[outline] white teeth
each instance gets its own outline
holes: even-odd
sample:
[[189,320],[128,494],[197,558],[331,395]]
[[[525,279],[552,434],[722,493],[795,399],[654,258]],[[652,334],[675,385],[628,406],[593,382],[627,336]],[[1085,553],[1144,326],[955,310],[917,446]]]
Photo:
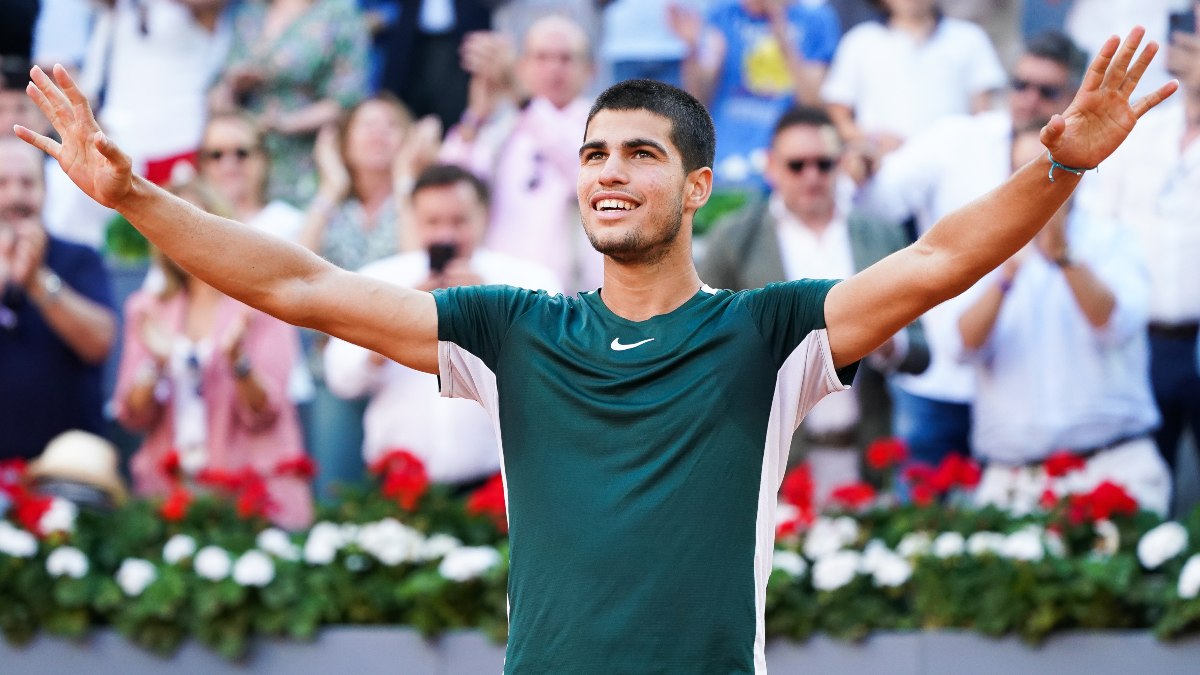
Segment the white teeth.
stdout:
[[630,202],[617,199],[604,199],[597,202],[596,206],[596,210],[632,210],[636,206]]

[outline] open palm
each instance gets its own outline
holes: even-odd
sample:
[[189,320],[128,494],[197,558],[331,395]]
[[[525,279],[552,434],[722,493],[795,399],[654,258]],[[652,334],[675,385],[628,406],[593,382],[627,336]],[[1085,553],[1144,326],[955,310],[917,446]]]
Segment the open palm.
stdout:
[[33,68],[27,92],[42,112],[50,121],[62,140],[59,142],[20,126],[15,129],[18,137],[40,149],[56,159],[65,173],[88,195],[104,206],[114,208],[134,188],[130,159],[100,130],[87,100],[62,65],[55,65],[53,80],[38,67]]
[[1041,141],[1057,161],[1070,167],[1093,168],[1109,156],[1125,139],[1143,114],[1170,96],[1177,88],[1177,82],[1171,81],[1136,102],[1130,103],[1130,96],[1159,48],[1153,41],[1134,59],[1144,33],[1142,27],[1135,27],[1122,43],[1116,36],[1110,37],[1093,60],[1073,101],[1061,115],[1055,115],[1041,132]]

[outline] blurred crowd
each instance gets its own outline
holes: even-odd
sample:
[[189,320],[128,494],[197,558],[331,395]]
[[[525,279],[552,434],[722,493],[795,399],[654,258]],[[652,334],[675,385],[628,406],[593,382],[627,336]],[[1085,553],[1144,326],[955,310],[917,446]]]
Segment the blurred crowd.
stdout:
[[401,367],[368,350],[290,326],[228,298],[155,252],[133,274],[114,249],[123,220],[85,197],[50,160],[11,136],[13,123],[46,133],[48,124],[24,93],[31,64],[63,67],[80,82],[106,132],[130,155],[138,172],[195,206],[305,247],[346,269],[420,289],[495,282],[570,294],[602,285],[602,261],[580,228],[574,176],[591,96],[611,81],[650,77],[683,87],[707,105],[717,126],[716,189],[695,245],[701,277],[710,286],[739,289],[806,277],[845,278],[914,241],[955,209],[985,194],[1042,151],[1037,131],[1073,100],[1093,56],[1108,36],[1141,24],[1163,49],[1133,95],[1142,96],[1175,76],[1182,91],[1143,119],[1125,146],[1093,173],[1032,243],[995,272],[899,333],[866,360],[853,389],[824,399],[795,433],[793,460],[810,462],[819,497],[861,476],[862,449],[879,437],[900,437],[914,463],[936,464],[951,454],[973,455],[986,467],[977,500],[1014,507],[1037,501],[1044,459],[1065,450],[1087,461],[1081,482],[1119,481],[1150,510],[1170,511],[1181,438],[1200,431],[1197,337],[1200,312],[1200,214],[1200,1],[1167,0],[7,0],[0,7],[0,284],[0,458],[35,458],[61,431],[84,430],[126,446],[134,492],[157,496],[169,491],[167,464],[193,475],[207,468],[272,474],[275,466],[309,455],[321,467],[314,486],[293,475],[267,481],[277,523],[300,527],[333,483],[359,481],[364,465],[397,447],[423,458],[432,480],[471,489],[500,469],[491,420],[474,404],[439,397],[435,377]]

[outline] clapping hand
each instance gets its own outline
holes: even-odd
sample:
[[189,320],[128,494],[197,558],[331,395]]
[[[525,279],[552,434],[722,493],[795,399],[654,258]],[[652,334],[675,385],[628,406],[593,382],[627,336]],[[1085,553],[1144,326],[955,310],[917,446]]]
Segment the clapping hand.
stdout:
[[1174,81],[1168,82],[1155,91],[1135,102],[1130,103],[1130,96],[1158,49],[1157,43],[1151,42],[1133,59],[1144,34],[1142,27],[1135,27],[1122,42],[1115,36],[1109,38],[1090,65],[1078,92],[1065,112],[1054,115],[1041,132],[1041,142],[1051,153],[1055,161],[1067,166],[1085,169],[1095,167],[1112,153],[1126,138],[1142,115],[1174,93],[1179,85]]
[[88,102],[63,66],[55,65],[53,81],[38,66],[31,70],[32,81],[27,88],[27,92],[58,133],[61,143],[21,126],[14,127],[17,136],[56,159],[67,176],[87,194],[103,206],[116,209],[134,190],[134,182],[130,159],[100,130]]

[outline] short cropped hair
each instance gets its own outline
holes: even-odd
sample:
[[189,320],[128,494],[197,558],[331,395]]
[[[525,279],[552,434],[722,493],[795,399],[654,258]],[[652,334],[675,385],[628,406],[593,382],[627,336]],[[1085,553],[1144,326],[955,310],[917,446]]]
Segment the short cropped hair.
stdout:
[[811,106],[798,105],[786,110],[777,121],[772,132],[772,141],[784,131],[794,126],[827,127],[834,127],[834,122],[825,109]]
[[481,204],[486,208],[490,205],[490,191],[486,183],[475,174],[457,165],[449,164],[435,164],[426,168],[420,173],[415,181],[411,191],[410,199],[415,200],[416,195],[423,190],[439,187],[452,186],[463,182],[472,188]]
[[0,57],[0,91],[15,91],[24,92],[27,86],[31,82],[30,71],[32,64],[29,60],[22,57],[5,55]]
[[714,161],[716,137],[713,121],[706,108],[695,97],[676,87],[655,80],[635,79],[617,83],[600,94],[589,112],[587,120],[588,126],[596,114],[604,110],[630,111],[643,110],[667,118],[671,123],[671,141],[681,152],[684,171],[689,172],[702,167],[711,167]]
[[1050,30],[1040,33],[1029,40],[1025,46],[1024,54],[1057,63],[1066,69],[1070,76],[1073,86],[1080,86],[1088,65],[1088,56],[1072,39],[1062,32]]

